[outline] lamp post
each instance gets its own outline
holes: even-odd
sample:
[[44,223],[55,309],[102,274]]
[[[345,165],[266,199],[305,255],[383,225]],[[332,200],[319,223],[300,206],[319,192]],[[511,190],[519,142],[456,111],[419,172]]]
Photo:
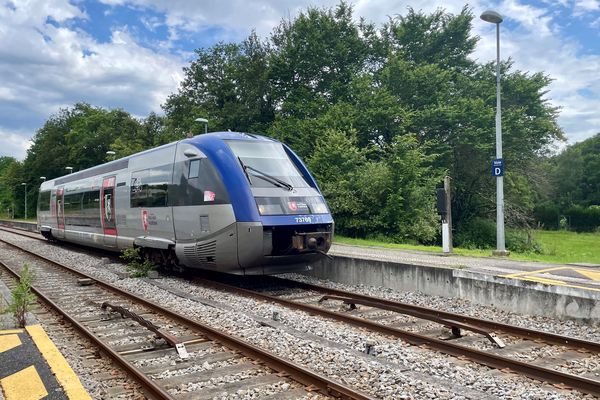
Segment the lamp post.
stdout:
[[21,183],[22,186],[24,186],[24,214],[26,220],[27,218],[27,184],[25,183]]
[[207,119],[203,118],[197,118],[196,117],[195,122],[198,122],[204,124],[204,131],[205,135],[207,133],[208,121]]
[[504,214],[503,167],[504,168],[502,157],[502,137],[501,114],[501,103],[500,48],[500,31],[499,33],[500,24],[503,20],[502,16],[495,11],[487,10],[481,14],[480,18],[485,21],[496,25],[496,47],[497,52],[496,65],[496,75],[497,91],[496,95],[497,99],[495,124],[496,130],[496,161],[501,167],[498,174],[494,173],[497,183],[496,206],[497,221],[497,244],[496,249],[493,254],[499,256],[506,256],[510,253],[506,250],[505,243]]
[[65,169],[69,171],[69,174],[71,174],[73,170],[73,167],[69,166],[66,166]]

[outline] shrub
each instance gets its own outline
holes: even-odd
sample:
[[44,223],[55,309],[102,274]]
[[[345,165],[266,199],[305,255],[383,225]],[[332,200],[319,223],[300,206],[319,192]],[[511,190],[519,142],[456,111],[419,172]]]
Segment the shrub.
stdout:
[[480,218],[474,218],[460,225],[454,235],[454,242],[456,246],[466,248],[473,249],[478,248],[482,249],[494,247],[496,242],[496,227],[494,222],[492,221]]
[[[491,249],[496,247],[496,225],[494,221],[479,218],[474,218],[461,226],[454,236],[454,242],[459,247],[474,249]],[[533,252],[534,253],[542,253],[542,248],[540,244],[536,242],[528,231],[508,229],[505,233],[506,248],[511,251],[521,253]]]
[[535,221],[542,227],[546,229],[555,230],[559,229],[560,225],[560,211],[559,207],[555,204],[548,202],[537,205],[534,209],[533,213]]
[[522,253],[531,253],[542,254],[543,250],[542,246],[533,238],[529,231],[515,230],[510,229],[506,231],[506,237],[505,237],[507,249],[513,252]]
[[34,277],[34,273],[29,270],[29,266],[25,264],[20,278],[11,292],[12,300],[8,307],[8,311],[12,313],[19,327],[25,327],[26,321],[26,315],[30,307],[36,299],[35,295],[31,291],[31,287]]
[[130,272],[132,277],[147,277],[149,272],[157,267],[150,261],[142,259],[139,248],[124,249],[120,258],[127,262],[127,267]]
[[579,232],[588,232],[597,230],[600,226],[600,206],[594,206],[584,207],[575,205],[566,210],[565,213],[570,229]]

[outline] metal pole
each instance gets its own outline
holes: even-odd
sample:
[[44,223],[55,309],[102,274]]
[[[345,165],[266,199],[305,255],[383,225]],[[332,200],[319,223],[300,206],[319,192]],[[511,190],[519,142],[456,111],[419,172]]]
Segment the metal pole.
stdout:
[[25,214],[25,219],[27,219],[27,185],[25,182],[24,187],[24,196]]
[[451,200],[451,180],[450,176],[444,176],[444,190],[446,194],[446,210],[447,212],[446,217],[446,221],[448,225],[448,245],[449,253],[452,253],[453,249],[452,230],[452,223]]
[[[502,137],[501,114],[501,86],[500,63],[500,23],[496,23],[497,58],[496,63],[497,93],[497,102],[496,119],[495,123],[496,127],[496,159],[502,159]],[[496,255],[507,255],[505,244],[504,210],[503,176],[497,176],[497,183],[497,244]]]

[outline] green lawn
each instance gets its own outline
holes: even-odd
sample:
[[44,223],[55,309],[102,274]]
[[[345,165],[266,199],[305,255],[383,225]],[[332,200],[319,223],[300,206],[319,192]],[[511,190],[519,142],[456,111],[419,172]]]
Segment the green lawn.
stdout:
[[[563,231],[550,231],[536,230],[533,237],[543,246],[543,254],[527,253],[511,253],[510,259],[521,260],[540,261],[552,263],[591,263],[600,264],[600,233],[579,233]],[[388,243],[372,240],[357,239],[336,235],[334,243],[369,246],[375,246],[431,252],[441,252],[441,248],[436,246],[430,246]],[[460,255],[482,257],[490,257],[492,249],[487,250],[454,248],[454,253]]]

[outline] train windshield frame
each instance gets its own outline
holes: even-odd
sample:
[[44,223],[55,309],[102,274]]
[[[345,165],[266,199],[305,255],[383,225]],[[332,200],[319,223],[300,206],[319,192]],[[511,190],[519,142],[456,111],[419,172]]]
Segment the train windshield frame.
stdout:
[[285,151],[282,144],[277,142],[271,142],[236,140],[228,140],[227,143],[234,154],[241,162],[241,166],[249,180],[251,186],[256,187],[281,187],[287,190],[289,185],[294,188],[305,188],[310,186],[302,174],[294,164]]

